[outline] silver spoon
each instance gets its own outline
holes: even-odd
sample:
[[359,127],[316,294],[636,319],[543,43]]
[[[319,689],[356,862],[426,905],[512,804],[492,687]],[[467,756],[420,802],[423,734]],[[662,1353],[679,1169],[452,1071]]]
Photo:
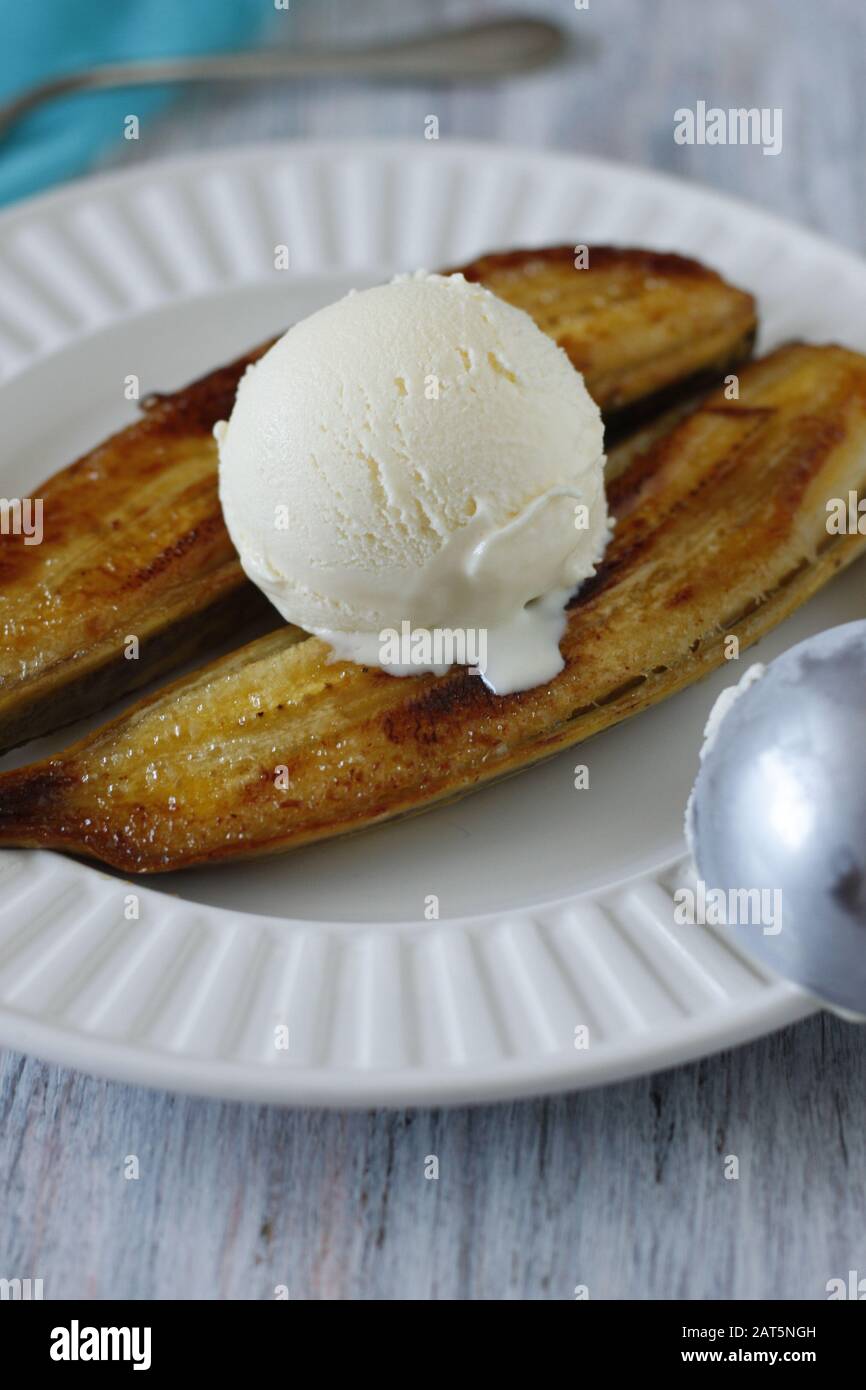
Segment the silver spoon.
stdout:
[[[743,906],[725,927],[745,951],[839,1011],[866,1016],[866,620],[832,628],[789,649],[750,684],[744,679],[735,700],[726,691],[712,718],[688,812],[689,833],[698,874],[708,889],[719,889]],[[756,924],[742,894],[750,890],[764,890],[762,920]]]
[[444,30],[390,43],[358,48],[261,51],[111,63],[45,81],[0,107],[0,140],[23,115],[48,100],[77,91],[177,82],[272,79],[276,78],[369,77],[380,79],[446,82],[495,79],[551,63],[565,48],[565,33],[558,25],[532,18],[512,17]]

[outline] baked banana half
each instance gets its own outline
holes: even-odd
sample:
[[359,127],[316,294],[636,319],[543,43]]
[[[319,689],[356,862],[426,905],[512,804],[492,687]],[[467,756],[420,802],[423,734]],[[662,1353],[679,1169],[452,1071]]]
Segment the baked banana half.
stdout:
[[[229,417],[240,375],[269,344],[173,394],[150,397],[140,418],[35,490],[43,502],[44,538],[40,546],[25,545],[19,537],[0,536],[0,753],[93,712],[188,660],[213,653],[220,643],[257,622],[260,630],[279,618],[256,588],[246,580],[223,523],[217,491],[217,452],[211,431],[216,420]],[[609,420],[622,427],[625,409],[647,408],[709,371],[719,373],[749,353],[755,329],[754,300],[693,260],[638,251],[591,248],[588,269],[575,269],[573,249],[495,255],[464,269],[531,314],[568,351]]]
[[866,547],[866,536],[827,534],[827,501],[866,487],[866,358],[840,347],[791,345],[741,370],[738,401],[716,391],[643,450],[630,443],[621,469],[616,456],[608,497],[618,523],[601,568],[572,601],[562,647],[566,668],[548,685],[499,698],[459,667],[444,676],[395,677],[351,663],[331,663],[327,646],[290,628],[275,631],[146,699],[62,754],[0,777],[0,843],[71,850],[134,874],[280,851],[369,826],[454,798],[590,737],[687,686],[723,662],[725,635],[736,634],[743,650],[793,611]]

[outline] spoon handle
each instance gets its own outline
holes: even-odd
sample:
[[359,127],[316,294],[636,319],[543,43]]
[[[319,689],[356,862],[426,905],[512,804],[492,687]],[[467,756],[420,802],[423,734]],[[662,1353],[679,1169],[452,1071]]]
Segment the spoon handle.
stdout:
[[279,78],[368,77],[389,80],[435,81],[490,80],[542,66],[561,53],[566,39],[560,27],[542,20],[520,17],[490,21],[363,48],[260,51],[111,63],[54,78],[29,89],[0,108],[0,139],[24,115],[48,100],[77,91],[189,81],[266,80]]

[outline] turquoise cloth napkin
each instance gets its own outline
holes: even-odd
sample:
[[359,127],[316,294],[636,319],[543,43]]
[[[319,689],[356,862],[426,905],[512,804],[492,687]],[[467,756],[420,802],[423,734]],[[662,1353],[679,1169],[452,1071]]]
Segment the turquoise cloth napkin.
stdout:
[[[276,16],[274,0],[0,0],[0,100],[7,100],[37,81],[107,61],[223,51],[252,46]],[[182,88],[141,87],[78,95],[53,101],[24,118],[0,144],[0,204],[7,203],[84,172],[123,136],[125,115],[136,114],[141,122],[141,139],[146,139],[148,121]]]

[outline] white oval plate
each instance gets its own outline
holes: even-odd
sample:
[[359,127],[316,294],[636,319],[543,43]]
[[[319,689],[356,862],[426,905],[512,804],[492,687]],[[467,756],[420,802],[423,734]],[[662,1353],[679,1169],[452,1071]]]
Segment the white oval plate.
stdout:
[[[811,1003],[791,986],[755,971],[710,929],[674,926],[672,891],[689,880],[681,821],[709,704],[738,673],[727,670],[576,751],[430,815],[279,858],[133,883],[51,853],[0,854],[0,1042],[114,1078],[228,1097],[336,1106],[474,1101],[580,1087],[670,1065],[766,1032],[811,1011]],[[794,334],[866,348],[866,268],[854,257],[793,226],[702,189],[625,167],[498,146],[416,142],[260,146],[167,163],[78,184],[0,217],[0,393],[5,436],[0,491],[17,496],[135,414],[123,393],[124,377],[135,372],[144,391],[176,387],[345,291],[401,270],[460,262],[490,248],[576,241],[645,245],[697,255],[760,296],[763,348]],[[855,567],[760,645],[764,660],[823,626],[861,616],[862,568]],[[68,733],[6,758],[11,766],[70,740]],[[573,789],[576,761],[590,765],[591,792]],[[290,271],[273,269],[277,245],[289,247]],[[129,892],[140,896],[139,920],[124,916]],[[425,902],[436,894],[441,919],[425,921]]]

